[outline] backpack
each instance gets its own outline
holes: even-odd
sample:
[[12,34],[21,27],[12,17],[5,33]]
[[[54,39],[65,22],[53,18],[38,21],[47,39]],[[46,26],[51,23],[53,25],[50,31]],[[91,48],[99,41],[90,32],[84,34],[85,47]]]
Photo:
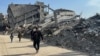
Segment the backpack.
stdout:
[[38,32],[36,32],[38,31],[34,32],[34,37],[38,37]]

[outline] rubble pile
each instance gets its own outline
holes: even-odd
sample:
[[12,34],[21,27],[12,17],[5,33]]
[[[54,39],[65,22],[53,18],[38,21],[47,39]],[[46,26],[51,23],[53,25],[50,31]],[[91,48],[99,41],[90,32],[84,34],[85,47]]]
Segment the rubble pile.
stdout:
[[[96,15],[92,17],[91,17],[88,19],[81,19],[79,23],[80,24],[78,24],[74,26],[72,26],[74,27],[70,29],[64,28],[64,29],[60,31],[61,32],[56,35],[51,36],[47,36],[45,37],[47,45],[48,44],[58,46],[66,48],[70,48],[71,49],[80,51],[84,52],[93,53],[100,53],[100,32],[99,34],[100,30],[99,32],[100,28],[99,29],[100,25],[98,23],[100,22],[98,22],[100,19],[99,20],[100,16],[100,15]],[[95,18],[97,19],[92,19]],[[95,26],[94,24],[95,22]]]
[[[100,24],[99,20],[100,22],[100,15],[96,14],[95,16],[91,17],[88,19],[71,20],[66,21],[62,21],[58,23],[59,27],[60,28],[56,28],[54,27],[55,25],[53,21],[53,24],[51,20],[47,25],[47,23],[45,24],[44,22],[43,27],[44,25],[46,26],[42,28],[43,34],[45,37],[44,36],[45,40],[45,43],[52,45],[61,47],[66,48],[67,48],[80,51],[84,52],[93,53],[100,53],[100,36],[99,38],[100,34],[100,27],[99,22]],[[23,35],[25,35],[25,37],[30,37],[30,32],[33,27],[29,26],[27,30],[24,30],[27,32]]]

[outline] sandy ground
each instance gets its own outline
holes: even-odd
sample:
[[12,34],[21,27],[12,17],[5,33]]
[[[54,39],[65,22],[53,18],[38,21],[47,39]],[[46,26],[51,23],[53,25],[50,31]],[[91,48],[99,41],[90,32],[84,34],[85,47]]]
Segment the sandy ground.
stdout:
[[32,41],[28,40],[30,39],[24,39],[23,37],[21,42],[19,42],[17,37],[15,36],[12,44],[10,41],[10,39],[8,35],[0,35],[0,56],[89,56],[87,54],[80,52],[67,49],[65,49],[53,46],[48,46],[50,45],[44,44],[42,41],[40,45],[41,46],[39,52],[40,53],[36,53],[36,52],[32,45],[33,44]]

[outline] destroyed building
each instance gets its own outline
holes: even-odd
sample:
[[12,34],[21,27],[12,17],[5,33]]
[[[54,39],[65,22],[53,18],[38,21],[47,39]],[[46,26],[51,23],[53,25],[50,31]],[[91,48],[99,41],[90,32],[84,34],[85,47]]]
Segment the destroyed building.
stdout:
[[[10,25],[10,26],[14,28],[16,26],[27,24],[29,24],[35,22],[40,22],[44,20],[43,16],[44,18],[44,7],[41,7],[45,4],[42,2],[37,2],[37,3],[33,5],[31,4],[9,4],[7,12],[8,12],[8,21]],[[41,13],[40,14],[40,12],[41,12]]]
[[65,9],[60,8],[62,9],[58,9],[54,11],[56,11],[58,15],[63,16],[68,16],[66,18],[74,17],[76,15],[74,11]]
[[[77,14],[72,10],[64,9],[57,9],[55,10],[56,14],[57,22],[59,24],[63,22],[70,23],[71,23],[72,20],[76,20],[77,16],[76,18]],[[44,24],[42,24],[44,28],[47,24],[48,25],[51,26],[49,25],[54,24],[55,19],[54,16],[54,14],[50,14],[45,17],[48,19],[46,19]],[[54,25],[54,26],[55,26],[56,25]]]
[[[100,29],[100,15],[98,14],[94,15],[96,16],[91,17],[88,19],[80,19],[80,15],[76,15],[76,13],[74,11],[65,9],[59,9],[55,10],[57,14],[56,17],[57,15],[57,24],[59,25],[57,29],[53,28],[54,25],[55,27],[55,21],[50,20],[53,19],[51,18],[55,19],[55,17],[52,13],[52,15],[47,15],[45,20],[44,18],[44,7],[39,7],[41,6],[39,5],[44,3],[38,3],[34,5],[28,4],[29,5],[25,4],[10,4],[8,8],[8,20],[11,26],[14,27],[16,25],[24,25],[25,23],[28,24],[33,23],[35,21],[39,22],[43,20],[44,20],[46,21],[42,24],[41,24],[44,36],[46,36],[46,37],[43,37],[46,39],[45,43],[57,46],[59,46],[72,49],[75,50],[86,52],[93,53],[100,53],[100,37],[99,39],[100,33],[99,35],[100,31],[99,31]],[[29,29],[28,29],[24,31],[26,32],[24,33],[25,37],[30,37],[25,35],[29,35],[28,32],[29,34]],[[79,16],[79,19],[77,20],[76,21],[76,16]],[[50,36],[49,36],[50,33],[52,35]],[[66,22],[70,22],[69,24]],[[45,29],[48,31],[43,30]],[[48,34],[47,36],[46,35],[47,34]],[[93,31],[90,31],[91,30]],[[49,31],[49,34],[48,33]]]
[[61,21],[65,21],[67,19],[71,19],[76,16],[76,13],[72,10],[64,9],[60,8],[62,9],[57,9],[55,10],[57,14],[58,22]]
[[7,22],[5,19],[4,15],[1,13],[0,14],[0,31],[4,31],[8,23]]

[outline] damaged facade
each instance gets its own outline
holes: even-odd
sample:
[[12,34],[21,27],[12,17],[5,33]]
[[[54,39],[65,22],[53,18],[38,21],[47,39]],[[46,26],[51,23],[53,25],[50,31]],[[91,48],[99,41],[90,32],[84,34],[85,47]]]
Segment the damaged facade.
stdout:
[[[49,5],[44,5],[44,3],[42,2],[36,2],[34,5],[30,4],[9,4],[7,12],[8,12],[8,21],[11,27],[13,28],[17,26],[29,24],[34,24],[44,22],[46,18],[48,18],[50,17],[45,17],[49,12],[49,10],[53,10],[53,12],[56,12],[56,15],[52,15],[54,16],[50,18],[52,19],[56,21],[55,18],[59,19],[58,20],[58,22],[62,20],[70,19],[76,16],[75,12],[71,10],[64,9],[60,9],[54,10],[52,8],[51,9]],[[45,9],[46,7],[46,11]]]
[[76,16],[75,12],[71,10],[63,9],[58,9],[56,10],[57,14],[57,15],[64,16],[66,16],[66,18],[70,18]]
[[62,9],[57,9],[55,10],[57,14],[57,16],[58,22],[65,21],[69,22],[74,19],[76,19],[76,15],[77,16],[75,12],[72,10],[64,9],[60,8]]
[[[44,18],[44,7],[41,7],[45,4],[41,2],[37,2],[37,3],[33,5],[29,4],[9,4],[7,12],[8,12],[8,21],[10,25],[10,26],[14,28],[16,26],[27,24],[29,24],[35,22],[40,22],[44,20],[43,16]],[[40,12],[41,12],[41,13],[40,14]]]
[[0,14],[0,31],[5,31],[7,27],[9,27],[7,19],[7,17],[1,13]]

